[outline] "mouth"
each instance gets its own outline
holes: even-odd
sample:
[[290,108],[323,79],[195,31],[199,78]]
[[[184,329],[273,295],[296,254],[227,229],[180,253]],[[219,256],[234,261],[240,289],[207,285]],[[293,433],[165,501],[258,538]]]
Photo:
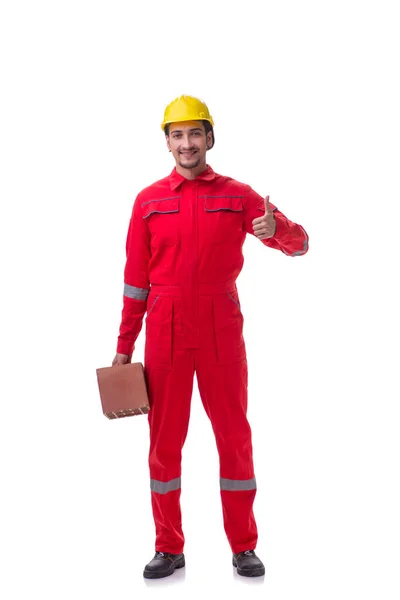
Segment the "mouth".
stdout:
[[190,151],[181,151],[180,154],[181,155],[184,157],[189,158],[193,157],[196,153],[197,155],[197,150],[194,150]]

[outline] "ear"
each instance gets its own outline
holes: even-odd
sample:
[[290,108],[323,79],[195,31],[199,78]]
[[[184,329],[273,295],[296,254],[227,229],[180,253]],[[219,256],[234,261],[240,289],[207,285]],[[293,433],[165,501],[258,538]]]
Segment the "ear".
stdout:
[[206,138],[206,143],[208,151],[212,146],[212,133],[213,132],[209,131]]
[[166,143],[169,150],[170,152],[171,150],[169,139],[169,136],[167,135],[165,136],[166,140]]

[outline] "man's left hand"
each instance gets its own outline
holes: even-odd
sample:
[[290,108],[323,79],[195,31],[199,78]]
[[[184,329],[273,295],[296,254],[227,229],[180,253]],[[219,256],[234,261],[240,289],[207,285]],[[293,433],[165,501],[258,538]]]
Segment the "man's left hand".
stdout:
[[276,222],[269,201],[269,196],[266,196],[264,201],[265,205],[265,213],[263,217],[256,218],[252,221],[253,229],[255,236],[260,239],[264,239],[272,237],[275,233],[276,229]]

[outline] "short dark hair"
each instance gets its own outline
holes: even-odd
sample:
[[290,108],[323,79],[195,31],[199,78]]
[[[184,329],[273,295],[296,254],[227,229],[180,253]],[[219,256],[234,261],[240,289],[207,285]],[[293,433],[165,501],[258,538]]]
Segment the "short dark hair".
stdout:
[[[209,121],[207,120],[200,120],[204,125],[206,136],[211,130],[212,136],[212,144],[209,149],[210,149],[214,146],[215,142],[215,137],[213,129],[213,127]],[[170,124],[166,124],[164,128],[164,131],[165,135],[169,136],[169,130]]]

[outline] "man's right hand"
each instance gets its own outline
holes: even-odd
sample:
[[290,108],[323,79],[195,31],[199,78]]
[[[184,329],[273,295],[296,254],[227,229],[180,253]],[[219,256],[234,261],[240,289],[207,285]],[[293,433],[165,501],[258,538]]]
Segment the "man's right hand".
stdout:
[[118,365],[122,365],[131,362],[132,354],[127,355],[125,354],[117,353],[114,358],[112,362],[112,366]]

